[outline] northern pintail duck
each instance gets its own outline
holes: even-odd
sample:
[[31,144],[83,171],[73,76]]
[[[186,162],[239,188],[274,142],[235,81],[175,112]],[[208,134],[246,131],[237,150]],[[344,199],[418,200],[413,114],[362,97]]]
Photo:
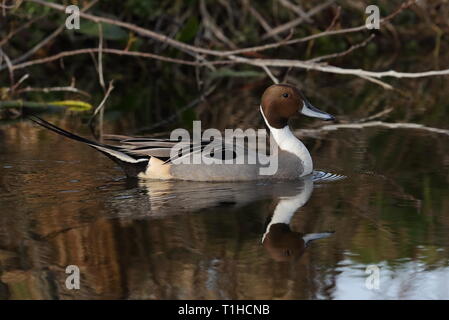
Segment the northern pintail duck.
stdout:
[[[267,88],[263,94],[260,106],[260,111],[271,136],[278,147],[268,158],[244,144],[236,145],[230,145],[222,140],[202,140],[198,143],[182,141],[178,139],[157,139],[151,138],[116,136],[111,139],[115,141],[118,145],[106,144],[90,140],[71,133],[35,116],[29,117],[36,123],[48,129],[71,139],[85,143],[103,153],[121,166],[128,177],[137,177],[145,179],[166,179],[204,181],[242,181],[266,179],[296,179],[311,174],[313,170],[313,163],[309,152],[305,146],[293,133],[288,124],[289,119],[299,114],[326,120],[333,120],[334,116],[313,107],[300,91],[293,86],[285,84],[276,84]],[[276,170],[271,174],[261,173],[263,168],[269,166],[266,161],[275,158],[276,162]],[[173,147],[183,144],[188,152],[173,156]],[[196,162],[181,161],[199,154],[202,161]],[[251,156],[259,160],[255,163],[245,162]]]

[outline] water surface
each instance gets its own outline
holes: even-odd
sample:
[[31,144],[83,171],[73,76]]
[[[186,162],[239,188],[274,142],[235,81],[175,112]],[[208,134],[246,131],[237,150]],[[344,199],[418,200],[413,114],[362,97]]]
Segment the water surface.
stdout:
[[[303,181],[284,183],[215,183],[140,181],[128,180],[113,162],[87,146],[65,139],[25,122],[0,126],[0,298],[5,299],[345,299],[449,299],[449,197],[449,157],[447,151],[449,136],[411,129],[346,129],[304,139],[319,169],[348,177],[338,181]],[[81,290],[68,290],[65,286],[67,265],[77,265],[81,272]],[[380,287],[376,291],[366,288],[367,266],[380,267]],[[327,236],[311,242],[305,249],[303,239],[305,235],[327,232]],[[74,120],[56,123],[79,132],[80,126]],[[279,224],[267,234],[267,227],[275,216]]]

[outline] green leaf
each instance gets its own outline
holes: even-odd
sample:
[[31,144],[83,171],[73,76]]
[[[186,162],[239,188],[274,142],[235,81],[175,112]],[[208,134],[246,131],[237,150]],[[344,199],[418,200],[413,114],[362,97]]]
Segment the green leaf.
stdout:
[[60,107],[66,107],[70,109],[68,110],[75,111],[85,111],[90,110],[93,108],[91,104],[83,101],[75,100],[69,100],[46,102],[40,102],[17,100],[10,101],[0,101],[0,109],[5,108],[18,108],[22,107],[35,108]]
[[[106,24],[101,22],[103,34],[103,38],[107,40],[122,40],[128,38],[128,34],[122,28],[115,25]],[[99,27],[97,23],[90,21],[81,21],[80,25],[80,29],[77,31],[83,34],[91,36],[99,37]]]
[[92,109],[92,105],[86,102],[81,101],[77,100],[65,100],[61,101],[57,101],[49,102],[50,105],[56,106],[69,107],[69,110],[74,111],[86,111]]
[[193,40],[195,37],[197,33],[199,28],[199,24],[198,20],[196,16],[191,16],[187,21],[185,25],[180,31],[175,38],[179,41],[187,43]]

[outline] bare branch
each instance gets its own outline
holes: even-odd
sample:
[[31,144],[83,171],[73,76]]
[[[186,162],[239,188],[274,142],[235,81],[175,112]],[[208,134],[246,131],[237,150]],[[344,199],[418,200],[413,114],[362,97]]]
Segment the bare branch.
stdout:
[[[360,69],[344,69],[339,67],[298,60],[278,59],[249,59],[232,55],[228,56],[228,60],[223,60],[204,62],[183,60],[147,53],[114,49],[104,48],[102,53],[107,53],[130,56],[136,56],[144,58],[156,59],[162,61],[187,65],[194,66],[205,66],[209,65],[238,63],[252,65],[263,68],[264,66],[269,67],[276,67],[299,68],[309,70],[315,70],[330,73],[352,75],[364,78],[380,78],[384,77],[407,78],[416,78],[432,76],[445,75],[449,75],[449,69],[413,73],[399,72],[392,70],[380,72],[368,71]],[[20,69],[34,65],[50,62],[64,57],[87,53],[98,52],[99,48],[92,48],[88,49],[82,49],[70,51],[65,51],[55,55],[22,63],[22,64],[12,66],[12,70]]]
[[[104,17],[101,17],[86,13],[80,11],[80,16],[88,20],[98,23],[104,22],[105,23],[119,26],[132,31],[142,36],[151,38],[177,48],[180,50],[191,54],[192,52],[219,56],[226,56],[227,54],[223,52],[215,50],[211,50],[197,47],[181,42],[166,36],[158,33],[138,26],[130,23],[125,22]],[[54,3],[52,3],[42,0],[25,0],[27,1],[36,3],[60,11],[65,12],[65,6]]]
[[[127,55],[132,55],[156,59],[164,61],[195,66],[218,64],[224,64],[232,62],[253,65],[259,67],[291,67],[309,70],[314,70],[331,73],[359,76],[365,79],[374,78],[390,77],[403,78],[413,78],[442,75],[449,75],[449,69],[413,73],[399,72],[393,70],[378,72],[359,69],[346,69],[330,65],[326,65],[310,62],[298,60],[278,59],[249,59],[234,55],[238,53],[253,51],[257,48],[258,51],[279,46],[313,39],[324,36],[365,30],[366,26],[364,25],[358,27],[332,31],[328,31],[300,39],[295,39],[264,46],[226,51],[212,50],[187,44],[155,32],[132,24],[103,17],[100,17],[85,13],[79,13],[84,18],[98,23],[102,22],[119,26],[133,31],[137,34],[163,42],[180,50],[189,53],[211,55],[220,57],[224,57],[232,61],[214,61],[210,62],[196,61],[190,61],[160,56],[148,53],[127,52],[115,49],[104,49],[103,52]],[[14,66],[14,69],[21,68],[38,63],[42,63],[57,59],[64,56],[89,52],[97,52],[98,49],[84,49],[67,52],[63,52],[54,56],[29,62]],[[380,20],[382,22],[392,18],[404,9],[416,2],[416,0],[411,0],[403,3],[395,12]],[[65,10],[64,6],[40,0],[26,0],[36,3],[61,11]]]
[[[192,54],[191,52],[222,57],[226,57],[230,55],[239,54],[249,52],[262,51],[279,47],[307,41],[326,36],[356,32],[366,30],[366,25],[364,24],[357,27],[349,28],[338,30],[332,30],[301,38],[284,41],[258,46],[226,51],[213,50],[194,46],[181,42],[158,33],[138,26],[133,24],[103,17],[99,17],[91,14],[80,12],[80,16],[88,20],[96,22],[103,22],[109,24],[116,25],[132,31],[142,36],[151,38],[158,41],[162,42],[177,48],[182,51]],[[401,11],[415,3],[418,0],[409,0],[401,5],[397,10],[388,16],[380,20],[381,24],[399,14]],[[37,3],[60,11],[65,12],[65,7],[61,5],[44,1],[45,0],[25,0],[27,1]]]
[[395,109],[392,107],[390,107],[375,114],[358,120],[360,121],[358,122],[362,122],[371,121],[380,118],[392,112]]
[[111,92],[114,88],[113,84],[113,80],[112,79],[109,83],[109,85],[104,97],[100,104],[98,106],[95,110],[92,116],[93,119],[100,111],[101,111],[105,104],[105,103]]
[[[7,35],[0,41],[0,46],[2,46],[6,43],[17,34],[30,26],[34,23],[40,20],[45,17],[45,15],[41,15],[43,16],[40,16],[30,20],[22,25],[18,28],[12,31]],[[0,64],[1,66],[1,62],[0,60]]]
[[[59,27],[44,39],[37,44],[31,49],[30,50],[19,57],[14,59],[12,62],[14,64],[21,62],[27,59],[32,56],[39,50],[43,47],[53,39],[57,37],[65,29],[65,25],[62,25]],[[4,65],[3,67],[0,67],[0,71],[4,69]]]
[[402,78],[415,78],[444,75],[449,75],[449,69],[411,73],[403,72],[398,72],[393,70],[378,72],[372,71],[368,71],[361,69],[346,69],[334,66],[315,63],[298,60],[278,59],[250,59],[234,56],[229,56],[230,59],[236,62],[252,65],[260,67],[265,66],[270,67],[291,67],[309,70],[313,70],[331,73],[370,77],[375,78],[389,77]]
[[370,37],[369,37],[362,42],[358,44],[352,46],[346,50],[338,53],[335,53],[318,57],[308,60],[305,61],[307,62],[319,62],[323,60],[327,60],[332,58],[341,57],[348,54],[357,49],[361,47],[363,47],[375,37],[375,34],[371,34]]
[[[328,36],[342,34],[352,33],[366,30],[366,24],[361,25],[356,27],[347,28],[338,30],[329,30],[312,35],[301,38],[294,39],[286,41],[277,42],[269,44],[245,48],[235,50],[226,52],[228,54],[240,54],[250,52],[258,52],[298,43],[306,42],[312,40],[323,37]],[[380,19],[380,26],[384,23],[393,18],[405,9],[409,7],[418,0],[409,0],[401,5],[400,7],[391,14],[384,18]]]
[[423,130],[439,134],[449,135],[449,130],[425,126],[421,124],[413,123],[391,123],[379,121],[370,121],[372,122],[339,124],[327,125],[317,129],[302,129],[296,133],[302,135],[311,135],[333,131],[340,129],[358,129],[370,127],[381,127],[395,129],[412,129]]
[[63,87],[46,87],[42,88],[28,87],[21,89],[17,90],[16,93],[31,92],[41,92],[45,93],[54,92],[72,92],[77,93],[83,95],[90,98],[90,94],[82,90],[78,89],[73,86],[65,86]]
[[205,28],[206,28],[210,29],[212,33],[217,39],[226,44],[231,48],[235,49],[236,47],[234,43],[228,39],[222,31],[216,24],[213,20],[209,13],[208,13],[206,5],[204,0],[200,0],[200,10],[203,17],[204,23]]
[[269,69],[268,67],[264,66],[262,66],[262,68],[267,74],[274,83],[277,84],[279,83],[279,81],[272,73]]
[[337,11],[331,22],[331,23],[326,30],[327,31],[332,30],[336,24],[341,14],[341,8],[339,5],[337,8]]
[[248,9],[250,13],[259,23],[265,31],[266,32],[268,33],[272,31],[272,28],[260,13],[252,6],[248,2]]
[[10,10],[15,9],[19,7],[23,1],[24,0],[20,0],[12,1],[15,3],[11,5],[6,5],[5,2],[7,1],[3,0],[2,3],[1,5],[0,3],[0,7],[4,10]]
[[[285,31],[286,31],[295,27],[304,21],[305,19],[304,17],[300,16],[300,17],[286,23],[282,25],[272,29],[271,32],[266,33],[262,38],[262,39],[266,39],[273,36]],[[311,18],[314,14],[315,15],[336,1],[334,0],[329,0],[324,3],[312,9],[308,12],[307,13],[307,17]]]
[[11,91],[13,91],[14,83],[14,70],[10,59],[6,54],[0,46],[0,56],[2,57],[2,61],[4,59],[9,72],[10,81]]
[[99,32],[99,39],[98,58],[98,68],[99,80],[100,84],[104,91],[106,90],[104,81],[103,70],[102,56],[103,42],[103,31],[101,23],[98,24]]
[[366,80],[381,86],[382,87],[387,90],[394,90],[394,87],[389,84],[386,83],[378,79],[375,79],[371,77],[362,75],[359,75],[359,77]]
[[292,10],[293,11],[302,18],[309,23],[313,22],[313,21],[307,13],[302,9],[300,5],[297,5],[293,4],[287,0],[278,0],[279,3],[288,9]]
[[[12,60],[12,64],[16,64],[25,60],[32,56],[39,50],[59,35],[65,30],[65,24],[63,24],[60,26],[54,31],[44,39],[37,44],[31,49],[27,52],[19,57]],[[94,0],[81,9],[81,12],[84,12],[91,8],[94,4],[98,2],[98,0]],[[0,66],[0,71],[4,70],[7,67],[3,66]]]
[[[131,56],[145,58],[160,60],[162,61],[180,64],[194,66],[204,66],[210,64],[228,64],[233,62],[225,60],[210,62],[206,62],[192,61],[173,58],[158,55],[149,53],[133,51],[126,51],[117,49],[103,48],[101,52],[106,53],[128,56]],[[35,65],[51,62],[65,57],[82,54],[91,53],[95,53],[100,50],[97,48],[87,48],[85,49],[81,49],[69,51],[64,51],[54,55],[39,59],[29,61],[19,64],[12,66],[13,70],[20,69]]]
[[114,88],[113,84],[113,80],[112,79],[109,83],[108,88],[103,99],[96,109],[95,110],[93,114],[89,120],[88,124],[95,136],[95,131],[92,126],[93,121],[97,115],[98,113],[99,115],[99,124],[98,126],[99,130],[99,134],[100,140],[103,136],[103,125],[104,109],[106,101],[108,98],[111,92]]
[[14,84],[10,89],[10,91],[14,93],[19,86],[29,77],[29,74],[26,74],[22,76],[17,83]]

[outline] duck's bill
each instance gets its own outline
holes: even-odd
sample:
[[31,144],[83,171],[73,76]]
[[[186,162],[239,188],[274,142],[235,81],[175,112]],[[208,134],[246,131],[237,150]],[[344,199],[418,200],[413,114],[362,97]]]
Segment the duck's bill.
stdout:
[[301,111],[300,109],[300,113],[307,116],[312,117],[318,118],[324,120],[335,120],[335,117],[331,115],[316,108],[307,101],[305,99]]

